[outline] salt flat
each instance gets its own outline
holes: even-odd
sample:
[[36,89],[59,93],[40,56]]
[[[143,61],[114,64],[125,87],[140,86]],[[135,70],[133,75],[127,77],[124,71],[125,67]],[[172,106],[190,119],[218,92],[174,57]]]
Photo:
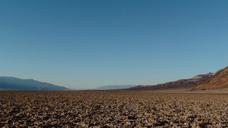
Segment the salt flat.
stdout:
[[26,92],[4,91],[0,93],[0,127],[58,127],[112,127],[116,128],[121,127],[181,127],[228,127],[228,95],[225,93],[183,93],[165,92],[139,91],[70,91],[48,92]]

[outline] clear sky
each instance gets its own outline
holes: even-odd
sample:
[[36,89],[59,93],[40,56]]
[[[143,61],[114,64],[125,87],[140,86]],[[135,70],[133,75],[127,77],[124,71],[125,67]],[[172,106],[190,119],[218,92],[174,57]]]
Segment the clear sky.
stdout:
[[13,76],[23,78],[33,78],[38,80],[51,82],[57,84],[64,85],[70,88],[79,89],[94,88],[105,85],[153,84],[183,78],[187,78],[202,73],[213,72],[228,65],[228,0],[0,0],[0,76]]

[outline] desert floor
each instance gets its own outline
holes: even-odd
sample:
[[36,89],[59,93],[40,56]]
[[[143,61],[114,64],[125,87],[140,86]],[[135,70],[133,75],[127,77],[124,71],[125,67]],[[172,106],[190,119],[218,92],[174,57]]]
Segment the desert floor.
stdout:
[[141,91],[77,91],[43,92],[26,92],[0,91],[0,127],[45,127],[92,127],[96,128],[103,127],[120,127],[118,128],[127,127],[168,127],[166,128],[173,127],[214,127],[228,127],[228,94],[222,93],[183,93],[163,92]]

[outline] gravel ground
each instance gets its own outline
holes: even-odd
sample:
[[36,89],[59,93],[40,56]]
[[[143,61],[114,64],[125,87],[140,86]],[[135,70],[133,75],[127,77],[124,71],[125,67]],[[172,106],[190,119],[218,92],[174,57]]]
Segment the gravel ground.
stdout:
[[67,127],[88,127],[99,128],[101,127],[106,128],[111,127],[118,128],[127,127],[125,128],[137,127],[139,128],[144,127],[167,128],[174,127],[187,128],[192,127],[215,128],[228,127],[228,94],[192,94],[170,93],[158,93],[146,91],[134,92],[135,91],[115,92],[89,91],[79,92],[75,91],[63,92],[2,92],[0,92],[0,127],[48,127],[58,128]]

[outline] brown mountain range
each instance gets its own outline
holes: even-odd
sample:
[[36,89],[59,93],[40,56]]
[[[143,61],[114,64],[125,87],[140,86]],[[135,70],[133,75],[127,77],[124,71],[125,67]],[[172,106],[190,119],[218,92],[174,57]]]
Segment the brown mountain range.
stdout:
[[217,72],[208,80],[204,82],[193,88],[193,90],[206,90],[215,89],[219,89],[228,88],[228,67],[225,67],[225,68]]
[[194,88],[198,85],[199,85],[208,81],[208,79],[209,79],[214,75],[211,73],[206,74],[198,75],[192,78],[188,79],[183,79],[171,82],[163,83],[164,84],[150,85],[140,85],[130,88],[130,90],[159,90],[176,89],[188,89],[190,90]]
[[199,75],[189,79],[183,79],[171,82],[163,83],[164,84],[150,85],[139,85],[128,89],[133,90],[162,90],[175,89],[179,89],[196,90],[202,90],[219,89],[228,88],[228,67],[225,68],[215,73],[211,73]]

